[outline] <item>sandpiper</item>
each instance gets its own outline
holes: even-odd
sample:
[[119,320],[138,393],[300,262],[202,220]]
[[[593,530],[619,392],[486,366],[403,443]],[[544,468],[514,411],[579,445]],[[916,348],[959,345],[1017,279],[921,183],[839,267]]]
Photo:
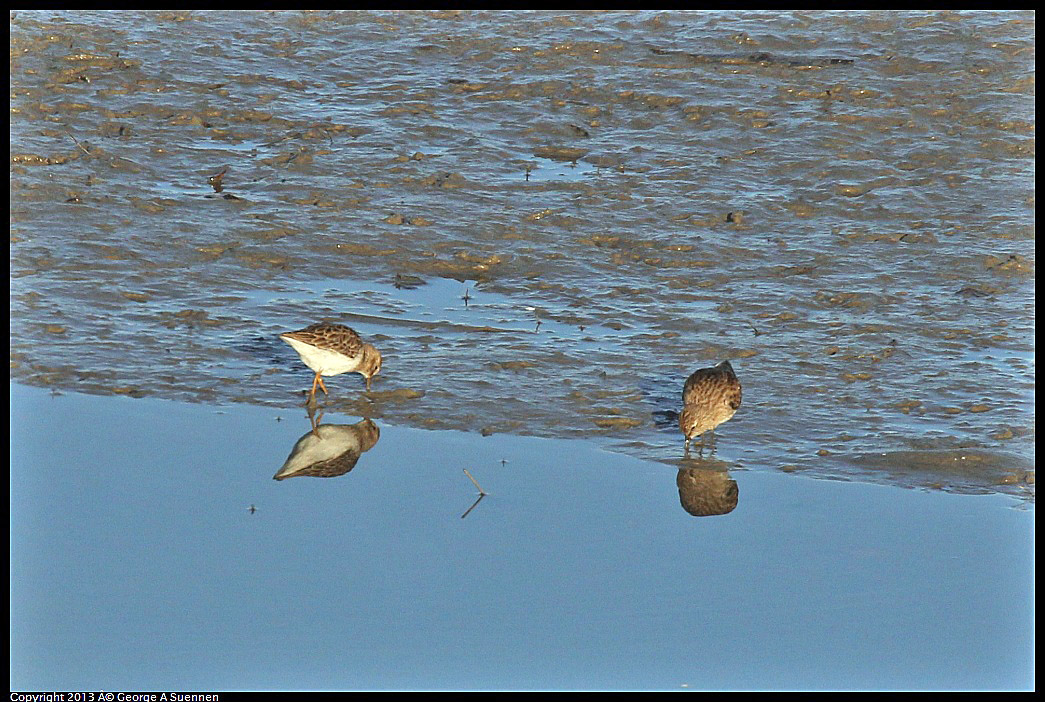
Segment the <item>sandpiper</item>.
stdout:
[[742,387],[728,359],[713,367],[698,369],[689,376],[683,388],[683,409],[679,419],[679,425],[686,438],[687,451],[691,441],[733,417],[741,403]]
[[357,372],[365,378],[367,391],[371,390],[371,378],[380,371],[382,359],[376,348],[368,343],[364,343],[353,329],[343,325],[321,322],[309,326],[302,330],[281,334],[280,338],[296,350],[304,363],[316,373],[309,397],[315,396],[317,386],[328,394],[321,376],[333,376],[348,372]]

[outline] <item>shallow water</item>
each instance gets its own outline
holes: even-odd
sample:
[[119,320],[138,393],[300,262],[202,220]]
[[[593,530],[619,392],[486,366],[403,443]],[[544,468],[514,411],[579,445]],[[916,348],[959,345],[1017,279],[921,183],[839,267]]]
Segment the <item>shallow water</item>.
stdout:
[[[1032,13],[461,13],[17,12],[11,16],[12,378],[56,389],[286,408],[296,404],[311,375],[275,334],[326,318],[350,324],[375,343],[388,358],[368,397],[357,376],[334,378],[329,408],[402,425],[553,437],[606,437],[619,452],[670,463],[680,461],[682,440],[673,422],[683,379],[694,369],[730,357],[744,385],[744,407],[719,433],[720,458],[755,469],[1023,495],[1033,492],[1034,17]],[[227,167],[218,188],[207,181]]]
[[476,689],[680,690],[685,689],[1034,689],[1033,507],[1011,496],[954,494],[747,469],[722,459],[692,460],[679,469],[601,449],[607,440],[561,440],[407,428],[376,420],[364,440],[345,439],[360,428],[360,418],[330,411],[317,421],[319,438],[343,447],[340,476],[272,478],[289,457],[298,466],[334,455],[318,448],[305,413],[239,404],[219,407],[157,399],[90,396],[11,384],[11,685],[13,690]]

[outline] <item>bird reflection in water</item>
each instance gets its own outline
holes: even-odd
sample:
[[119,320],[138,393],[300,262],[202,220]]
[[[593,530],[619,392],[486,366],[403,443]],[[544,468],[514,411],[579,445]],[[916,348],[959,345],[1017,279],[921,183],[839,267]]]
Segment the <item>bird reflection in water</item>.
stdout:
[[351,425],[319,424],[322,414],[317,420],[310,414],[313,428],[296,442],[289,456],[282,467],[273,477],[277,481],[292,477],[306,476],[313,477],[334,477],[343,475],[354,468],[362,453],[371,449],[379,441],[380,431],[376,424],[368,418]]
[[676,481],[681,505],[685,511],[694,516],[712,516],[728,514],[738,505],[738,487],[736,481],[731,478],[727,469],[729,465],[722,461],[688,459],[681,462]]

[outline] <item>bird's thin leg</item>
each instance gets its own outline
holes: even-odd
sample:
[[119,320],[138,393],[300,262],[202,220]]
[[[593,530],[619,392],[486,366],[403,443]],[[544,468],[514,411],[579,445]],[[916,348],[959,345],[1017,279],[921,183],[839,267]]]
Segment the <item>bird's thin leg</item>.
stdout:
[[371,389],[371,377],[369,377],[365,376],[365,380],[366,390],[369,392]]
[[326,396],[328,393],[321,376],[318,372],[316,376],[316,380],[319,386]]

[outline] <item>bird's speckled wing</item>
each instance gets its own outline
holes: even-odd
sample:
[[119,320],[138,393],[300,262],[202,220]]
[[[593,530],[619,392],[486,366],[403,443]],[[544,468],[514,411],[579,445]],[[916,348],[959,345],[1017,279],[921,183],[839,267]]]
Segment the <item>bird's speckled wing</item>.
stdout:
[[286,333],[280,336],[288,337],[319,348],[336,352],[349,357],[354,357],[360,354],[362,350],[363,342],[355,331],[344,325],[325,323],[316,323],[298,331]]
[[714,367],[699,369],[689,376],[684,386],[683,399],[683,404],[695,404],[720,399],[728,404],[734,411],[741,406],[742,392],[741,385],[731,366],[727,362]]

